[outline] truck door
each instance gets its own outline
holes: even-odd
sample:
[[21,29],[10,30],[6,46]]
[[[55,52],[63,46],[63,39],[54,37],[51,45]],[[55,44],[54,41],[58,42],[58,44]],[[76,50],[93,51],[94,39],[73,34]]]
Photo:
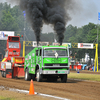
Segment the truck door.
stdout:
[[38,48],[37,52],[36,50],[37,54],[36,52],[37,58],[37,63],[40,67],[41,69],[42,65],[42,49],[40,48]]

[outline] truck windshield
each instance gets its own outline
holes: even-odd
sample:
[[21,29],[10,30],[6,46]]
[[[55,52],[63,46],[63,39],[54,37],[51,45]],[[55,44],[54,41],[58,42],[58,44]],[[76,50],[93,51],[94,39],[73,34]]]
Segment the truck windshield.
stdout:
[[67,51],[66,49],[45,49],[44,52],[44,56],[55,56],[56,53],[58,56],[68,56]]
[[9,42],[9,48],[19,48],[19,42]]

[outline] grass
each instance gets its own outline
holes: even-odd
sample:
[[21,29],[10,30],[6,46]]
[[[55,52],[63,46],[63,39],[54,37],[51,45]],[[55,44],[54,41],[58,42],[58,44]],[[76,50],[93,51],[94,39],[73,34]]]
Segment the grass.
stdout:
[[12,98],[8,98],[0,96],[0,100],[15,100]]
[[79,73],[71,73],[67,76],[69,77],[67,78],[76,79],[88,80],[95,81],[99,81],[100,83],[100,75],[98,74],[91,74]]

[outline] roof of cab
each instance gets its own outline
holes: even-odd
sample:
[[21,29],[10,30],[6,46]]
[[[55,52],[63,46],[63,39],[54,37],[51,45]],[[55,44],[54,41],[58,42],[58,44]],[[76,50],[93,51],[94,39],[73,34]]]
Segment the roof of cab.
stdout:
[[48,48],[68,48],[66,46],[62,46],[54,45],[56,46],[52,45],[47,45],[49,46],[39,46],[37,47]]

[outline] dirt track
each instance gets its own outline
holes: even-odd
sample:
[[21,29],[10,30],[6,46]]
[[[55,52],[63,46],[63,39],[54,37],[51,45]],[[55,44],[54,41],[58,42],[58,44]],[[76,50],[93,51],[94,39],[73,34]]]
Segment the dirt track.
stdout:
[[[93,82],[81,81],[71,80],[69,78],[67,83],[62,83],[59,81],[54,83],[52,82],[38,82],[34,81],[33,84],[34,82],[34,88],[35,92],[47,94],[55,96],[57,96],[69,99],[76,100],[100,100],[100,82]],[[3,86],[13,88],[21,89],[25,90],[29,90],[30,85],[30,81],[24,81],[24,79],[12,79],[2,78],[0,75],[0,86]],[[1,72],[0,74],[1,76]]]

